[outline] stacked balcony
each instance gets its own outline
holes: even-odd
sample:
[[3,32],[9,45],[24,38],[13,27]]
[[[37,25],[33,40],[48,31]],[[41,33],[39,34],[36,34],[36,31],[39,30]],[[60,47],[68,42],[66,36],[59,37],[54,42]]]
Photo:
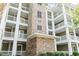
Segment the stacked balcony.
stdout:
[[27,11],[29,11],[29,3],[22,3],[22,7],[21,5],[22,10]]

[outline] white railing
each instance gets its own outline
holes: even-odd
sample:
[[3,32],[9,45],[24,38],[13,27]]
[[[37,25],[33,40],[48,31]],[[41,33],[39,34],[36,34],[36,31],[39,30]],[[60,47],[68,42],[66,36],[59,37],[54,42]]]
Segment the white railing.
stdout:
[[16,17],[14,16],[8,15],[7,18],[7,20],[16,21]]
[[52,29],[52,26],[48,26],[49,29]]
[[22,10],[29,11],[29,8],[27,7],[22,6]]
[[67,40],[67,39],[66,35],[62,36],[61,37],[61,41],[63,41]]
[[10,6],[18,8],[19,4],[17,3],[10,3]]
[[26,51],[17,51],[16,54],[18,56],[24,56],[26,53]]
[[3,56],[11,56],[12,55],[12,51],[2,51],[1,54]]
[[76,40],[75,39],[74,35],[70,35],[70,39],[72,40]]
[[60,36],[56,37],[56,41],[58,42],[62,42],[67,40],[66,35],[62,36]]
[[68,21],[67,24],[70,26],[72,26],[72,23]]
[[14,37],[14,32],[4,32],[4,37]]
[[54,27],[57,28],[58,28],[64,25],[64,22],[62,22],[58,24]]
[[76,36],[78,41],[79,41],[79,36]]
[[[12,51],[2,51],[0,52],[2,56],[12,56]],[[19,56],[25,56],[26,55],[26,51],[16,51],[16,55]]]
[[28,20],[23,18],[20,18],[20,22],[26,24],[28,23]]
[[55,18],[61,14],[62,14],[62,11],[59,11],[61,12],[56,12],[58,13],[54,14],[54,18]]
[[24,39],[28,38],[27,37],[27,34],[19,34],[19,38]]

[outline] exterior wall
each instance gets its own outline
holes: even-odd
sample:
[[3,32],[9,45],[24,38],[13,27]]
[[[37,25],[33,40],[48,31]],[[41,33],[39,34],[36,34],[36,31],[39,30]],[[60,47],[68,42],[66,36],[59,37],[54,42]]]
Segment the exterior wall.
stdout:
[[[30,4],[30,8],[29,19],[29,23],[28,30],[28,34],[32,34],[37,32],[37,27],[36,29],[38,22],[37,24],[38,20],[41,20],[41,24],[39,25],[42,25],[42,30],[39,32],[44,34],[45,32],[46,34],[46,21],[45,10],[45,6],[43,4],[42,6],[35,3],[34,4]],[[38,18],[37,15],[37,11],[41,11],[42,13],[42,18]]]
[[49,38],[47,38],[48,36],[35,35],[33,35],[33,37],[28,39],[27,42],[26,47],[26,51],[27,55],[39,55],[40,53],[49,52],[56,51],[55,46],[54,38],[50,38],[50,35]]
[[66,44],[62,44],[64,45],[57,45],[57,51],[68,51],[68,45]]
[[37,39],[37,54],[43,53],[46,52],[51,52],[55,51],[55,44],[54,39],[47,38],[43,38],[39,37]]
[[31,38],[33,39],[28,39],[26,45],[26,55],[30,56],[31,55],[36,55],[36,40],[37,42],[36,38]]

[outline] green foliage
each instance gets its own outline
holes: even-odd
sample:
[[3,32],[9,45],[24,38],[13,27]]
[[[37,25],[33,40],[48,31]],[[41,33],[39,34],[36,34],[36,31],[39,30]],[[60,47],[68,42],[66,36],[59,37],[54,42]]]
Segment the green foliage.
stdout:
[[48,52],[39,54],[41,56],[68,56],[68,53],[62,52]]
[[75,56],[79,56],[79,53],[76,51],[74,51],[72,55]]
[[79,25],[79,5],[77,5],[74,9],[69,11],[69,14],[73,20],[73,21],[76,27],[77,26]]

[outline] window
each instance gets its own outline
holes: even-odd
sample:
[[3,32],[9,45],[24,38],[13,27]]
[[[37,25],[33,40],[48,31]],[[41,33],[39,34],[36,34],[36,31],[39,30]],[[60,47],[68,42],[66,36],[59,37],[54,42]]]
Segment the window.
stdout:
[[51,12],[48,11],[47,14],[48,14],[48,18],[52,19],[50,18],[52,18]]
[[53,32],[51,31],[48,32],[49,35],[53,35]]
[[37,30],[42,30],[42,26],[41,25],[37,25]]
[[52,29],[52,21],[48,21],[48,28],[51,29]]
[[37,17],[40,18],[42,17],[42,14],[39,10],[37,13]]

